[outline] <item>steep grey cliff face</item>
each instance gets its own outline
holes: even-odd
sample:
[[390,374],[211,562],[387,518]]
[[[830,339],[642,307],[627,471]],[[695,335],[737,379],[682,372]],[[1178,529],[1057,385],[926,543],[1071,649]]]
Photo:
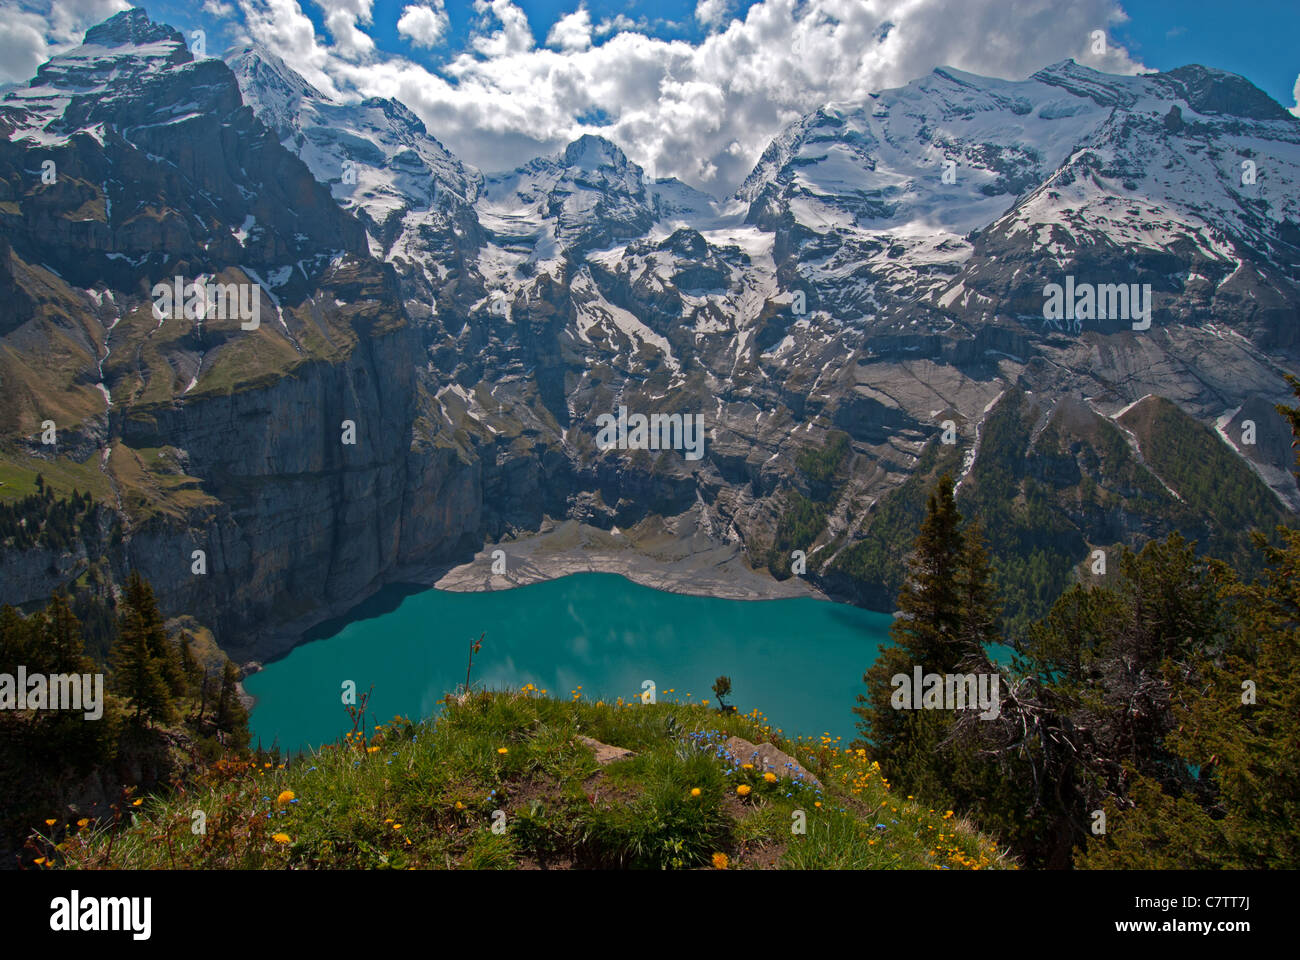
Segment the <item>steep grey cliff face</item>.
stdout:
[[[408,330],[367,338],[341,363],[313,362],[259,390],[241,391],[182,405],[132,411],[120,424],[122,442],[139,448],[172,444],[186,450],[191,472],[206,479],[205,489],[221,503],[200,515],[189,515],[185,530],[166,525],[132,532],[129,560],[153,582],[166,609],[184,609],[213,626],[232,650],[246,646],[240,635],[253,624],[300,618],[317,610],[332,611],[381,583],[396,561],[408,481],[409,428],[414,386],[407,361],[413,343]],[[194,576],[190,556],[197,549],[207,551],[207,574]],[[347,419],[356,425],[356,446],[340,442]]]

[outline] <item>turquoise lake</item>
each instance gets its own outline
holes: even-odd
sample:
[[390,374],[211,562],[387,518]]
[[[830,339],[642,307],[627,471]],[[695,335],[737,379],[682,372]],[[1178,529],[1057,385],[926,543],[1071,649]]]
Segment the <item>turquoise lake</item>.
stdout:
[[892,616],[811,598],[741,601],[689,596],[646,588],[617,575],[591,573],[495,592],[457,593],[432,589],[390,588],[351,613],[349,619],[316,629],[313,639],[244,681],[246,691],[258,699],[250,720],[254,741],[295,751],[338,739],[351,726],[341,699],[343,681],[354,681],[359,695],[374,687],[367,717],[384,721],[399,713],[421,719],[436,713],[445,694],[464,682],[469,640],[487,633],[471,679],[475,686],[516,689],[530,682],[564,699],[581,684],[584,700],[630,698],[640,693],[645,679],[655,682],[658,700],[715,701],[710,687],[720,673],[732,678],[731,701],[744,713],[756,707],[787,734],[854,736],[854,697],[865,689],[860,678],[887,636]]

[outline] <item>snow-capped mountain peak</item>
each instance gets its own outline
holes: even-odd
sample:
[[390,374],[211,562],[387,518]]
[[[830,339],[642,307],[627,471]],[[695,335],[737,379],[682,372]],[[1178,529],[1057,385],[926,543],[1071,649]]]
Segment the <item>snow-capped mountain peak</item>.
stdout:
[[563,165],[572,169],[582,169],[592,171],[606,167],[621,171],[629,165],[629,161],[623,151],[612,142],[598,135],[585,134],[569,144],[563,152]]
[[324,101],[322,95],[300,75],[285,64],[283,60],[260,44],[255,44],[231,49],[223,58],[235,74],[245,101],[266,125],[283,138],[297,132],[297,122],[303,101]]
[[349,103],[332,101],[276,56],[261,46],[235,48],[226,55],[248,106],[301,159],[341,206],[357,214],[366,226],[372,254],[396,261],[400,273],[413,280],[423,300],[431,298],[444,270],[433,261],[473,254],[480,242],[480,229],[472,207],[482,188],[482,174],[451,155],[408,107],[393,99],[371,98]]
[[577,250],[606,245],[620,239],[643,235],[655,220],[643,168],[629,160],[622,150],[605,138],[588,134],[575,140],[558,153],[536,159],[511,172],[488,178],[480,213],[486,227],[504,235],[545,237],[547,248],[552,244]]
[[153,22],[141,8],[126,10],[87,30],[81,45],[59,54],[38,67],[35,77],[26,85],[9,90],[0,101],[0,132],[7,132],[10,139],[28,138],[48,143],[59,142],[81,129],[92,129],[118,104],[141,99],[147,86],[173,69],[193,64],[194,60],[181,34],[171,27]]
[[83,45],[122,46],[141,46],[161,42],[184,41],[178,31],[163,23],[152,21],[145,10],[139,7],[133,7],[115,14],[97,25],[91,26],[84,35]]

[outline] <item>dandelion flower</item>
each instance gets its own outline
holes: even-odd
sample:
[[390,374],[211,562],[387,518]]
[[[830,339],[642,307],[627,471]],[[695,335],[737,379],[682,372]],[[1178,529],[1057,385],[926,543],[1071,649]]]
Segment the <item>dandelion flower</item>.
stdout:
[[500,755],[504,755],[508,753],[508,748],[504,747],[497,748],[497,753]]
[[77,821],[77,827],[83,827],[87,826],[91,821],[87,818],[83,818]]
[[692,789],[690,792],[692,797],[699,797],[701,794],[701,789],[697,787]]
[[288,834],[282,833],[277,833],[272,836],[272,840],[278,844],[287,844],[291,842],[291,839]]
[[716,869],[727,869],[729,863],[729,859],[725,853],[715,852],[712,856],[712,866]]
[[52,826],[56,824],[57,820],[55,819],[47,819],[45,822],[47,826]]
[[747,796],[751,791],[750,785],[742,784],[736,787],[736,793],[741,797]]
[[769,783],[773,783],[776,782],[777,778],[775,774],[769,771],[764,774],[764,780]]
[[279,794],[276,801],[278,805],[284,805],[289,803],[294,800],[295,796],[294,792],[290,790],[285,790]]

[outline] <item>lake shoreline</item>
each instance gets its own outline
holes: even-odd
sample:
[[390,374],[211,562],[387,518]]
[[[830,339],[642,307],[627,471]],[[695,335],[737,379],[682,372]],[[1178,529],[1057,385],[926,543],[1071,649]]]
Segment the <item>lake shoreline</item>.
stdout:
[[642,586],[673,593],[727,599],[754,601],[808,597],[829,600],[826,594],[798,576],[779,582],[765,570],[755,570],[748,565],[739,544],[723,543],[698,530],[674,530],[661,521],[644,524],[631,531],[603,530],[568,519],[521,538],[486,544],[471,560],[446,570],[431,586],[451,592],[476,592],[511,589],[580,573],[607,573],[620,575]]

